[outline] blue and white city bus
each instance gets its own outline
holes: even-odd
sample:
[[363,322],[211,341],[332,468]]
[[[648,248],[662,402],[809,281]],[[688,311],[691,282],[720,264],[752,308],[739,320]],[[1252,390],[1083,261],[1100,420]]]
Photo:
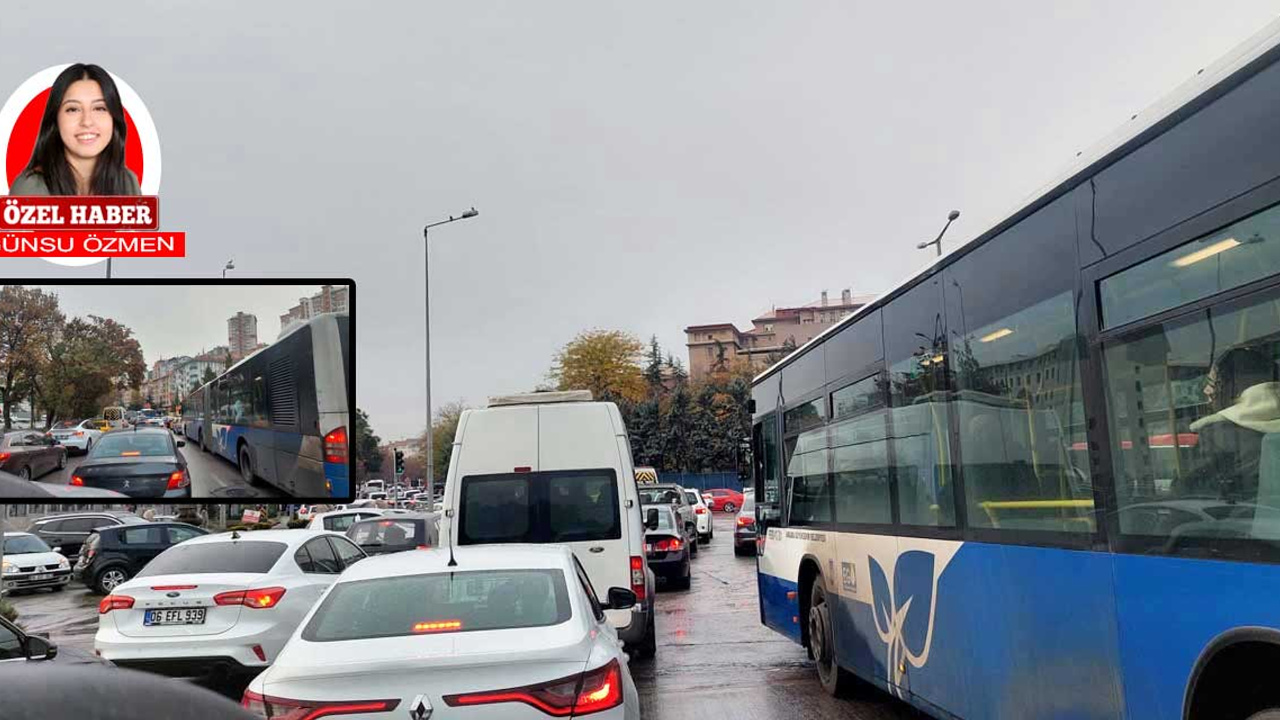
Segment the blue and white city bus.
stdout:
[[270,345],[239,362],[213,380],[192,392],[183,402],[184,434],[195,444],[236,464],[246,482],[263,481],[299,498],[350,497],[348,430],[350,426],[348,385],[350,376],[349,316],[345,313],[323,314],[293,328]]
[[939,718],[1280,718],[1280,403],[1280,27],[1273,26],[1221,64],[1209,69],[1152,118],[1080,162],[1072,172],[1004,221],[844,320],[757,377],[753,384],[753,458],[759,528],[758,587],[762,622],[811,650],[823,688],[837,694],[857,675]]

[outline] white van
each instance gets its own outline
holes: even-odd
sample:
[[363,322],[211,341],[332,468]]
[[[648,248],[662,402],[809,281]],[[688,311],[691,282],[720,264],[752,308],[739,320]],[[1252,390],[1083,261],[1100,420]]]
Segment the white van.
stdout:
[[125,419],[125,408],[116,406],[114,407],[107,407],[103,409],[102,417],[109,423],[112,429],[122,429],[129,426]]
[[612,586],[631,589],[640,601],[629,610],[606,610],[620,637],[639,657],[654,654],[653,573],[648,569],[644,544],[645,527],[636,486],[628,437],[620,412],[614,403],[594,402],[587,390],[510,396],[490,399],[488,408],[464,411],[458,423],[443,499],[442,537],[458,545],[505,543],[557,543],[569,546],[581,562],[598,597],[604,597]]

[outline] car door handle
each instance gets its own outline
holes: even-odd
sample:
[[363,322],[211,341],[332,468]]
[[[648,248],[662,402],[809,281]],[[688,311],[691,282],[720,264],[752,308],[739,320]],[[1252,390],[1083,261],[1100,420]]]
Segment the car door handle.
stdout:
[[589,552],[594,553],[599,553],[603,552],[605,548],[602,546],[593,546],[589,548]]

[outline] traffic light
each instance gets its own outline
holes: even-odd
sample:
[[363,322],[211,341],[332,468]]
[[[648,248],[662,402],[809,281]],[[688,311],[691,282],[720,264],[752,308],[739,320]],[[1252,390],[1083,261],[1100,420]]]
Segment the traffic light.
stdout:
[[394,452],[394,470],[397,475],[401,475],[405,472],[404,452],[397,448]]

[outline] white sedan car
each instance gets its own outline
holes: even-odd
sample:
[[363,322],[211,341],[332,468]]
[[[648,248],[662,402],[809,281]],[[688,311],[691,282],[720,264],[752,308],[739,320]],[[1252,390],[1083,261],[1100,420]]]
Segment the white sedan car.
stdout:
[[361,549],[341,535],[297,529],[230,533],[197,537],[169,548],[152,560],[132,579],[115,587],[99,604],[99,628],[93,643],[98,654],[116,664],[178,677],[195,677],[217,672],[253,674],[271,663],[317,600],[343,570],[366,556]]
[[307,526],[307,530],[324,530],[343,533],[358,521],[391,514],[404,514],[406,510],[371,507],[360,507],[362,508],[329,511],[311,515]]
[[396,717],[487,720],[545,719],[551,716],[639,720],[639,698],[617,635],[604,614],[606,608],[628,608],[637,601],[630,588],[610,588],[606,600],[598,600],[583,569],[568,547],[557,545],[504,545],[456,547],[453,566],[447,547],[373,557],[345,573],[310,613],[273,665],[250,683],[242,705],[263,717],[320,717],[339,708],[360,708],[368,718]]
[[86,454],[101,437],[104,432],[100,429],[102,420],[88,419],[77,424],[57,427],[51,430],[52,436],[69,451],[76,450]]

